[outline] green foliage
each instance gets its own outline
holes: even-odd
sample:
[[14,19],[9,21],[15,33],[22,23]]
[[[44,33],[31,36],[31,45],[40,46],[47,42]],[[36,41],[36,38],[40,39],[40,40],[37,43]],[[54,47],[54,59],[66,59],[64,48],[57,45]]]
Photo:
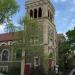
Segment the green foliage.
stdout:
[[19,7],[19,6],[16,1],[17,0],[0,0],[0,23],[3,23],[5,19],[5,18],[9,19],[9,17],[16,13]]
[[[67,60],[68,68],[70,64],[71,66],[74,59],[72,59],[73,53],[72,53],[74,49],[75,51],[75,28],[71,30],[70,30],[66,33],[67,37],[66,41],[62,43],[59,47],[59,58],[60,56],[59,61],[60,66],[64,68],[64,65],[66,64],[64,64]],[[70,58],[70,56],[71,56],[71,57]]]
[[60,46],[61,51],[60,49],[61,53],[67,53],[70,48],[70,44],[69,41],[67,41],[63,42]]
[[50,53],[49,56],[49,58],[53,58],[53,53]]
[[73,30],[69,30],[66,34],[67,34],[68,40],[70,44],[71,50],[75,50],[75,27]]
[[[42,48],[40,47],[41,41],[40,42],[41,38],[40,35],[41,33],[40,32],[39,25],[37,21],[30,18],[26,15],[26,16],[23,17],[20,21],[20,23],[23,27],[24,28],[23,31],[17,33],[19,34],[16,35],[16,39],[17,37],[20,38],[15,40],[18,41],[14,44],[13,44],[12,48],[13,46],[14,50],[20,50],[18,49],[25,50],[32,50],[33,53],[37,51],[38,51],[38,49]],[[10,25],[9,28],[11,28]],[[13,26],[12,29],[14,29]]]
[[72,51],[74,47],[74,50],[75,48],[74,44],[75,46],[74,42],[75,44],[75,27],[73,30],[69,30],[66,34],[67,36],[67,40],[60,45],[59,49],[61,49],[60,52],[63,53],[69,53],[70,48]]
[[75,27],[73,30],[69,30],[66,34],[70,43],[75,43]]
[[7,75],[20,75],[20,67],[14,67],[6,73],[4,74]]
[[68,59],[70,52],[69,53],[70,47],[70,43],[67,41],[66,41],[62,43],[59,48],[59,54],[58,52],[59,56],[59,62],[60,68],[64,69],[62,68],[64,68],[64,64],[67,60],[68,63]]
[[[23,41],[26,45],[30,45],[36,43],[33,41],[36,40],[40,38],[40,33],[39,26],[37,21],[32,19],[27,16],[24,16],[22,20],[21,19],[21,24],[22,24],[24,28],[23,32],[23,36],[22,39],[23,37]],[[32,41],[31,44],[30,43],[30,41]]]
[[5,30],[3,31],[10,33],[11,32],[15,32],[20,31],[20,28],[15,26],[11,21],[8,21],[7,25],[5,26]]

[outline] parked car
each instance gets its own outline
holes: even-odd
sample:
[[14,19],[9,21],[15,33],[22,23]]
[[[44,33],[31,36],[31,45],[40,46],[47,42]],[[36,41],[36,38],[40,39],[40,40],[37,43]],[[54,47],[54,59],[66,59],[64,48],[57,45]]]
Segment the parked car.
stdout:
[[0,75],[5,75],[2,73],[0,73]]

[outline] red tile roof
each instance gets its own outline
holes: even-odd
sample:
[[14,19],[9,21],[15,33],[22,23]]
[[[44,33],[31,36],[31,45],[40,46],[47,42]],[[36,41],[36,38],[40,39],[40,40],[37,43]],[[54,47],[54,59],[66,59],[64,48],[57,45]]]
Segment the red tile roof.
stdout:
[[17,36],[16,36],[18,32],[14,32],[16,33],[8,33],[0,34],[0,42],[6,41],[10,41],[15,40],[19,37]]

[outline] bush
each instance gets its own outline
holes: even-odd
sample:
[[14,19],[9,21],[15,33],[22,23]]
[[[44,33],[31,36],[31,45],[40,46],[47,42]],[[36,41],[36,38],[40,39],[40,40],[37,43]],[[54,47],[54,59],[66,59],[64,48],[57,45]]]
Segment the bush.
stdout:
[[20,68],[19,67],[15,67],[13,68],[6,73],[4,74],[7,75],[20,75]]

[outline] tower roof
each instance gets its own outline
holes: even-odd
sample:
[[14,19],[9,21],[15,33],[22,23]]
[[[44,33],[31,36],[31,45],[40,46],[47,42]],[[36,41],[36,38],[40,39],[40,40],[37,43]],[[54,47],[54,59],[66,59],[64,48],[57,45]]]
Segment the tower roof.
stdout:
[[36,3],[41,2],[45,4],[47,4],[48,3],[51,7],[54,12],[55,10],[55,9],[51,1],[49,0],[26,0],[25,3],[26,6],[32,4]]

